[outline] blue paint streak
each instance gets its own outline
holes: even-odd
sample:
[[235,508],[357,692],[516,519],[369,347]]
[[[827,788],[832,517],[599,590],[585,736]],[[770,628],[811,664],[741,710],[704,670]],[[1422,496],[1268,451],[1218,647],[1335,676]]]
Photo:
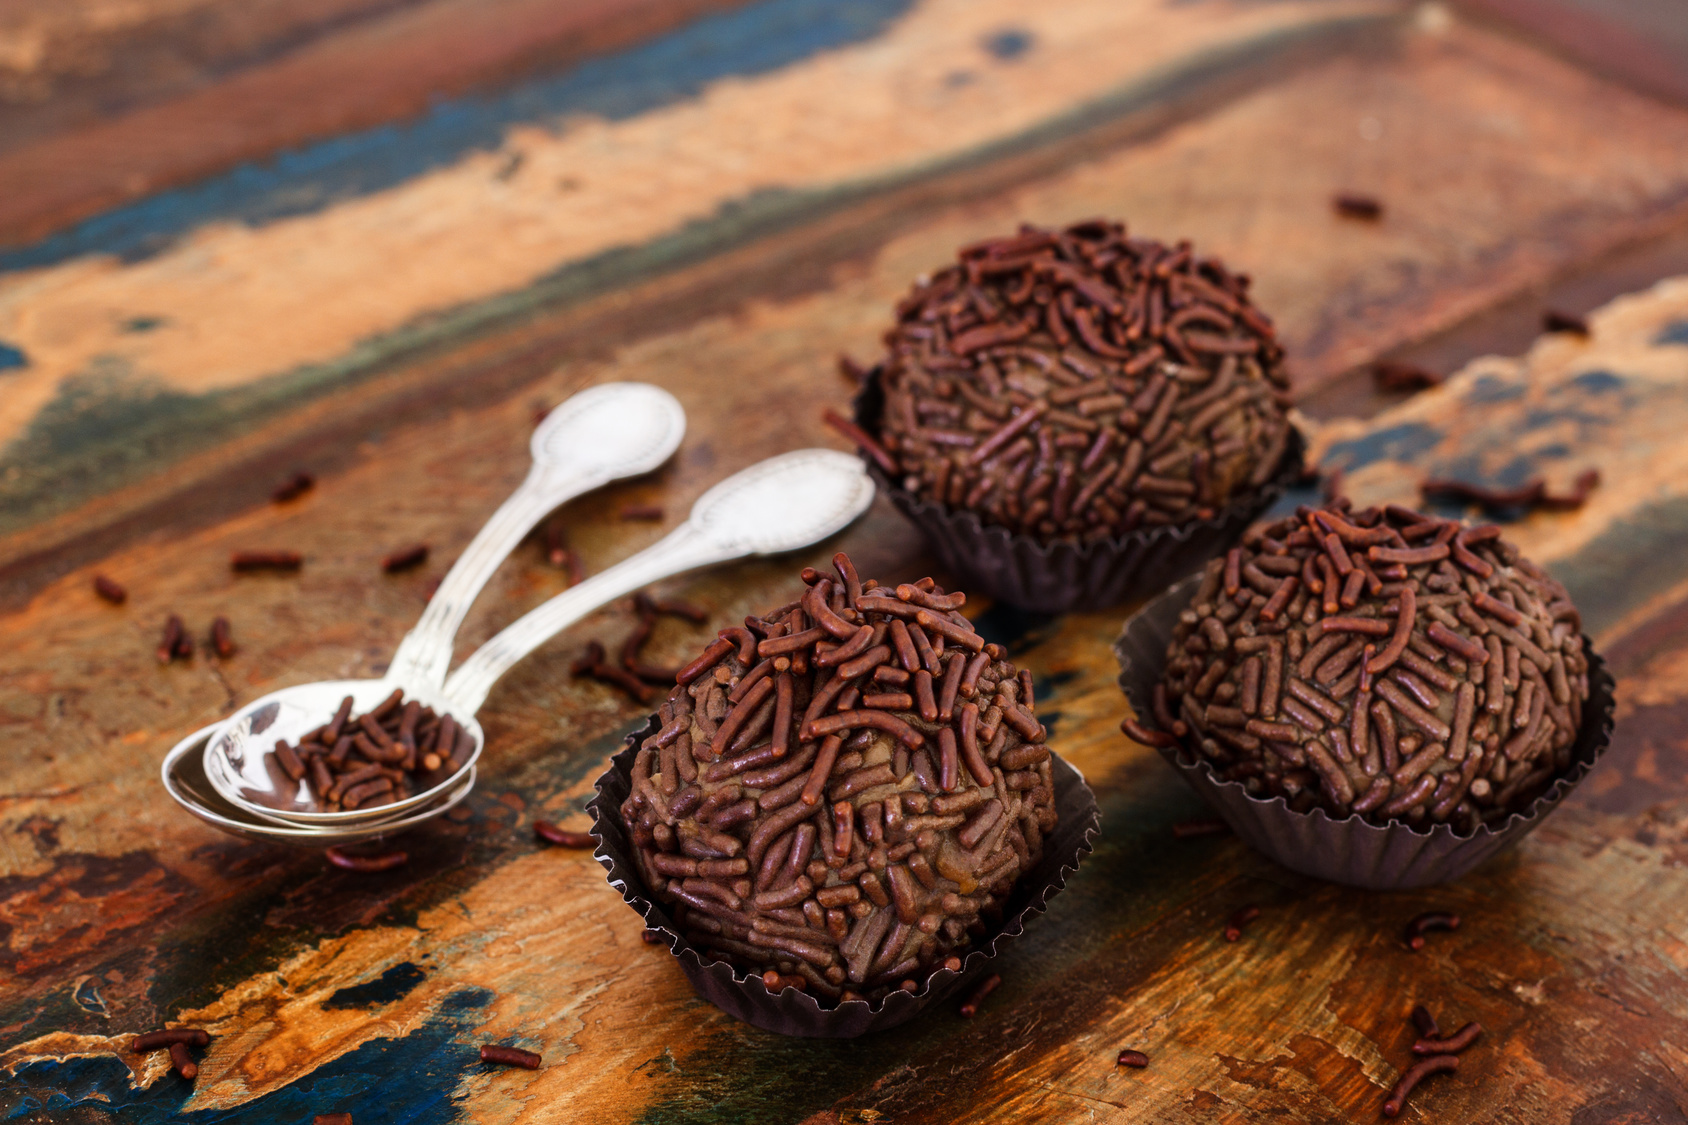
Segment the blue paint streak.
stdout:
[[193,186],[169,191],[100,215],[36,243],[0,253],[0,270],[40,267],[85,254],[105,252],[133,262],[161,252],[190,230],[214,221],[236,221],[255,226],[321,209],[331,204],[388,189],[476,152],[499,150],[509,127],[521,124],[560,128],[567,117],[586,114],[619,121],[699,94],[711,83],[727,77],[769,73],[829,49],[874,38],[912,5],[913,0],[764,0],[733,11],[711,15],[635,48],[580,64],[560,74],[532,80],[500,94],[443,101],[414,121],[355,132],[278,155],[266,165],[247,164]]
[[17,347],[0,342],[0,371],[10,369],[27,367],[29,362],[24,352]]
[[1020,58],[1035,45],[1035,36],[1027,30],[1015,28],[1008,28],[993,33],[985,37],[982,43],[983,48],[996,59],[1010,61]]
[[1683,345],[1688,346],[1688,321],[1678,321],[1666,326],[1652,342],[1655,346],[1676,345]]
[[1443,432],[1429,424],[1413,422],[1386,428],[1357,439],[1334,444],[1323,461],[1326,465],[1351,471],[1381,460],[1409,461],[1437,447],[1443,439]]
[[426,974],[412,962],[406,961],[389,968],[374,980],[338,989],[322,1003],[324,1009],[365,1008],[396,1001],[411,991],[426,978]]
[[[1601,370],[1595,370],[1580,374],[1569,381],[1569,387],[1577,394],[1595,395],[1625,387],[1627,382],[1625,378],[1612,372]],[[1682,342],[1688,343],[1688,333]]]
[[135,1125],[272,1125],[284,1122],[309,1122],[317,1113],[350,1112],[358,1125],[447,1125],[459,1116],[451,1097],[462,1075],[482,1069],[476,1047],[468,1042],[495,995],[482,988],[463,988],[447,996],[434,1016],[406,1036],[373,1040],[269,1094],[234,1108],[182,1111],[193,1087],[172,1073],[145,1089],[134,1088],[127,1065],[111,1055],[26,1064],[0,1088],[0,1120],[15,1120],[35,1113],[61,1114],[80,1106]]
[[1524,386],[1520,383],[1509,382],[1493,375],[1482,375],[1464,396],[1466,402],[1472,404],[1483,404],[1514,400],[1523,396],[1525,392]]

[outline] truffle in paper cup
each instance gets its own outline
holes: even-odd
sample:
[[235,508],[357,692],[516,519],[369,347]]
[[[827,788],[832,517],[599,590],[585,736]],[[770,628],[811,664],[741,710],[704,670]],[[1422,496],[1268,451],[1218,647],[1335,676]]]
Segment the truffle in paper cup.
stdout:
[[[1159,748],[1162,757],[1252,847],[1292,870],[1331,882],[1374,890],[1405,889],[1455,881],[1522,839],[1580,783],[1608,747],[1614,723],[1614,680],[1585,637],[1590,691],[1568,765],[1531,804],[1495,825],[1483,824],[1464,834],[1445,822],[1422,830],[1397,819],[1375,825],[1356,813],[1335,820],[1321,807],[1304,813],[1292,809],[1283,797],[1262,798],[1249,793],[1241,783],[1218,779],[1211,765],[1197,752],[1182,743]],[[1151,716],[1154,686],[1160,680],[1179,615],[1193,600],[1203,577],[1198,573],[1178,583],[1130,619],[1113,647],[1121,669],[1119,682],[1137,716]]]
[[[908,490],[870,457],[866,461],[877,486],[924,535],[932,551],[965,588],[988,594],[1004,603],[1033,612],[1060,613],[1091,610],[1154,594],[1232,545],[1254,519],[1278,501],[1302,476],[1305,442],[1293,426],[1278,466],[1264,485],[1237,496],[1211,518],[1146,528],[1087,543],[1061,539],[1048,542],[982,521],[975,512],[942,504]],[[870,435],[878,434],[883,401],[876,368],[869,373],[854,401],[855,423]]]
[[1055,755],[1051,756],[1058,824],[1046,839],[1039,863],[1021,875],[1006,903],[1002,923],[965,955],[960,971],[937,970],[914,992],[892,991],[880,1001],[846,1000],[825,1008],[810,994],[791,987],[772,994],[757,974],[741,971],[693,947],[677,929],[666,907],[654,899],[642,879],[618,811],[630,792],[632,763],[642,743],[661,728],[655,715],[627,738],[627,746],[612,758],[610,768],[596,782],[596,794],[587,807],[593,818],[592,834],[599,842],[594,855],[604,867],[610,884],[662,939],[699,996],[740,1020],[780,1034],[813,1038],[850,1038],[896,1026],[915,1018],[927,1005],[954,995],[1024,933],[1026,922],[1044,910],[1092,848],[1100,817],[1095,798],[1078,771]]

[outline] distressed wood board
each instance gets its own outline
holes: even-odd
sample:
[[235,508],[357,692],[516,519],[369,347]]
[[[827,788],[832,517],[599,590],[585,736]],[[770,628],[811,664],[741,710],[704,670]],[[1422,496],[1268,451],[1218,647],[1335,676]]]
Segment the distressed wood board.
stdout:
[[[1540,470],[1557,483],[1594,464],[1606,480],[1584,511],[1527,518],[1508,532],[1568,583],[1620,680],[1618,737],[1601,768],[1520,848],[1452,887],[1384,895],[1324,886],[1286,872],[1227,838],[1174,841],[1169,826],[1202,810],[1152,751],[1125,740],[1109,645],[1129,608],[1043,620],[979,602],[968,609],[1034,673],[1058,748],[1096,787],[1105,819],[1098,850],[1003,964],[1004,986],[970,1023],[945,1005],[894,1031],[849,1044],[786,1040],[735,1022],[697,999],[588,856],[535,844],[534,817],[582,828],[592,781],[643,710],[566,668],[589,636],[614,644],[632,624],[627,605],[604,609],[512,671],[482,711],[491,750],[466,814],[409,835],[405,869],[355,877],[306,854],[222,837],[169,804],[155,781],[160,757],[182,735],[285,683],[379,673],[437,577],[522,474],[533,408],[611,378],[658,382],[684,402],[690,432],[670,466],[573,503],[560,516],[591,572],[654,542],[714,480],[776,451],[835,442],[818,414],[850,393],[830,368],[840,349],[869,359],[891,301],[957,244],[1017,223],[1119,213],[1145,234],[1188,233],[1251,269],[1309,388],[1682,219],[1688,115],[1445,10],[1355,3],[1072,5],[1064,11],[932,3],[889,8],[881,24],[757,70],[706,78],[695,93],[556,132],[515,130],[408,179],[268,221],[204,218],[139,257],[64,248],[0,273],[0,338],[29,359],[6,373],[19,434],[42,433],[21,388],[53,398],[94,357],[117,353],[206,410],[302,364],[317,382],[227,408],[228,429],[103,462],[88,425],[53,432],[76,485],[61,508],[8,515],[0,672],[0,1111],[18,1121],[269,1122],[340,1110],[376,1121],[1118,1121],[1370,1120],[1408,1055],[1412,1003],[1489,1029],[1456,1075],[1424,1086],[1408,1115],[1461,1122],[1671,1121],[1688,1115],[1683,859],[1688,853],[1688,579],[1681,573],[1688,282],[1670,281],[1597,310],[1591,340],[1546,336],[1522,356],[1473,362],[1447,385],[1362,418],[1307,422],[1318,453],[1358,500],[1408,499],[1425,473],[1464,473],[1502,484]],[[883,500],[832,544],[665,583],[712,612],[708,627],[663,622],[652,656],[679,659],[720,626],[788,598],[797,570],[843,548],[878,576],[915,577],[930,569],[916,535]],[[519,183],[575,144],[601,156],[597,219],[572,226],[517,198]],[[530,543],[502,569],[465,624],[460,653],[566,585]],[[217,1036],[192,1087],[121,1044],[165,1020],[205,1025]],[[664,171],[661,215],[622,190],[645,174],[661,136],[734,139],[733,181],[686,157]],[[962,69],[953,146],[935,152],[919,126],[881,146],[897,90],[936,94]],[[240,653],[159,668],[151,648],[171,611],[201,635],[217,613],[232,619]],[[777,155],[808,196],[783,210],[732,210]],[[1400,924],[1429,907],[1459,910],[1466,925],[1414,955],[1400,946]],[[300,549],[300,576],[229,576],[231,549]],[[1377,228],[1336,221],[1325,202],[1338,187],[1376,191],[1391,209]],[[377,269],[418,212],[440,224],[401,278]],[[809,148],[791,146],[806,115],[836,112],[835,90],[880,82]],[[543,1052],[537,1073],[483,1069],[474,1048],[495,1040]],[[318,487],[292,505],[269,505],[266,492],[296,464],[318,473]],[[422,571],[383,577],[381,556],[417,540],[434,547]],[[622,245],[644,263],[582,279],[582,260]],[[1246,901],[1264,910],[1241,943],[1220,939],[1224,918]],[[130,587],[122,609],[89,593],[96,572]],[[662,522],[624,523],[616,512],[630,502],[661,504]],[[148,417],[120,394],[112,413],[50,415],[61,420]],[[1126,1046],[1152,1055],[1147,1071],[1113,1065]],[[163,322],[139,333],[111,328],[139,315]],[[1100,74],[1074,61],[1120,57]]]

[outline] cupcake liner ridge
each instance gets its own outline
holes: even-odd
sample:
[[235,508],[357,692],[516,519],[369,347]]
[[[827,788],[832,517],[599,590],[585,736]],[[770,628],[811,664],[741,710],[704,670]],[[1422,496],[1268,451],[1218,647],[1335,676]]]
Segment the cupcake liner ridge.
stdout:
[[[1484,825],[1464,836],[1445,823],[1421,830],[1401,820],[1375,825],[1356,813],[1335,820],[1322,808],[1297,813],[1281,796],[1265,798],[1251,794],[1238,782],[1221,780],[1202,757],[1181,743],[1159,749],[1163,758],[1248,844],[1290,869],[1331,882],[1374,890],[1406,889],[1454,881],[1523,839],[1583,780],[1609,746],[1615,720],[1614,679],[1585,636],[1590,691],[1570,765],[1525,810],[1513,813],[1497,827]],[[1179,614],[1194,597],[1202,576],[1197,573],[1178,583],[1129,619],[1113,647],[1121,669],[1118,682],[1138,716],[1152,715],[1151,700]]]
[[612,757],[610,767],[598,780],[587,809],[593,819],[592,835],[599,843],[593,855],[605,869],[609,883],[645,921],[646,927],[657,931],[698,994],[732,1016],[766,1030],[797,1037],[850,1038],[899,1025],[917,1016],[927,1005],[953,995],[1023,934],[1026,921],[1043,912],[1092,849],[1100,818],[1095,797],[1077,770],[1052,753],[1058,823],[1045,841],[1042,859],[1017,882],[1008,900],[1002,927],[964,956],[960,972],[939,969],[914,993],[894,991],[876,1003],[860,1000],[844,1001],[828,1008],[807,992],[792,988],[770,994],[759,975],[738,970],[726,962],[707,958],[674,927],[665,907],[650,894],[632,857],[632,845],[621,823],[619,809],[629,792],[632,762],[644,740],[661,727],[655,714],[627,736],[625,748]]

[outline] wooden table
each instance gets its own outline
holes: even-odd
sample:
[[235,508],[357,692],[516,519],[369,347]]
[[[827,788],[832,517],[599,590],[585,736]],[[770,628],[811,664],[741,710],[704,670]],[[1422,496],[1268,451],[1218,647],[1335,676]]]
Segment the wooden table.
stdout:
[[[345,1109],[358,1121],[1370,1121],[1410,1054],[1412,1004],[1488,1029],[1457,1075],[1423,1087],[1407,1117],[1458,1122],[1652,1122],[1688,1117],[1688,452],[1688,284],[1650,285],[1688,270],[1688,114],[1670,84],[1688,46],[1617,0],[1411,5],[1385,0],[1075,0],[1037,7],[997,0],[324,1],[310,6],[140,0],[118,18],[91,4],[19,4],[0,24],[0,434],[0,1114],[21,1121],[282,1122]],[[1250,273],[1287,339],[1316,452],[1357,500],[1408,499],[1428,472],[1564,482],[1593,464],[1606,481],[1582,512],[1531,516],[1508,533],[1568,583],[1620,684],[1618,734],[1602,766],[1524,845],[1452,887],[1377,895],[1306,881],[1225,838],[1174,840],[1170,826],[1202,810],[1153,753],[1124,739],[1109,643],[1132,606],[1047,621],[976,601],[982,625],[1037,674],[1057,747],[1095,786],[1105,819],[1097,851],[1002,965],[1003,987],[971,1022],[942,1005],[903,1028],[852,1043],[781,1040],[699,1002],[587,855],[537,845],[535,817],[581,828],[592,782],[643,710],[567,667],[588,637],[616,643],[633,622],[626,604],[608,608],[532,656],[497,687],[482,714],[490,749],[467,810],[405,837],[410,864],[379,876],[338,872],[314,854],[221,837],[164,798],[156,767],[176,739],[270,689],[319,678],[376,675],[452,558],[522,474],[534,408],[611,378],[657,382],[683,400],[691,429],[668,468],[575,502],[558,516],[591,571],[653,542],[712,481],[782,449],[835,442],[818,417],[850,393],[833,368],[840,350],[866,359],[907,280],[979,235],[1100,213],[1217,252]],[[664,622],[652,656],[678,659],[720,626],[787,598],[798,569],[843,548],[881,577],[927,573],[919,538],[883,500],[838,540],[792,557],[727,565],[663,587],[710,608],[709,626]],[[567,583],[531,543],[502,568],[458,638],[463,653]],[[130,1035],[170,1021],[213,1031],[195,1085],[124,1049]],[[1444,388],[1405,400],[1372,391],[1362,368],[1384,354],[1466,369]],[[169,612],[200,635],[227,614],[241,650],[160,668],[152,651]],[[299,576],[231,576],[230,550],[302,550]],[[1465,926],[1410,954],[1400,926],[1424,908],[1458,910]],[[1547,304],[1595,314],[1593,338],[1534,337]],[[483,1069],[480,1043],[513,1042],[544,1054],[538,1072]],[[1337,189],[1379,195],[1382,223],[1339,220],[1327,203]],[[418,540],[434,551],[422,571],[385,577],[377,560]],[[1249,901],[1263,910],[1241,943],[1221,940],[1223,919]],[[319,483],[287,505],[267,495],[295,467]],[[121,609],[92,596],[95,573],[129,587]],[[629,503],[661,504],[659,524],[617,518]],[[1152,1056],[1146,1071],[1114,1066],[1127,1046]]]

